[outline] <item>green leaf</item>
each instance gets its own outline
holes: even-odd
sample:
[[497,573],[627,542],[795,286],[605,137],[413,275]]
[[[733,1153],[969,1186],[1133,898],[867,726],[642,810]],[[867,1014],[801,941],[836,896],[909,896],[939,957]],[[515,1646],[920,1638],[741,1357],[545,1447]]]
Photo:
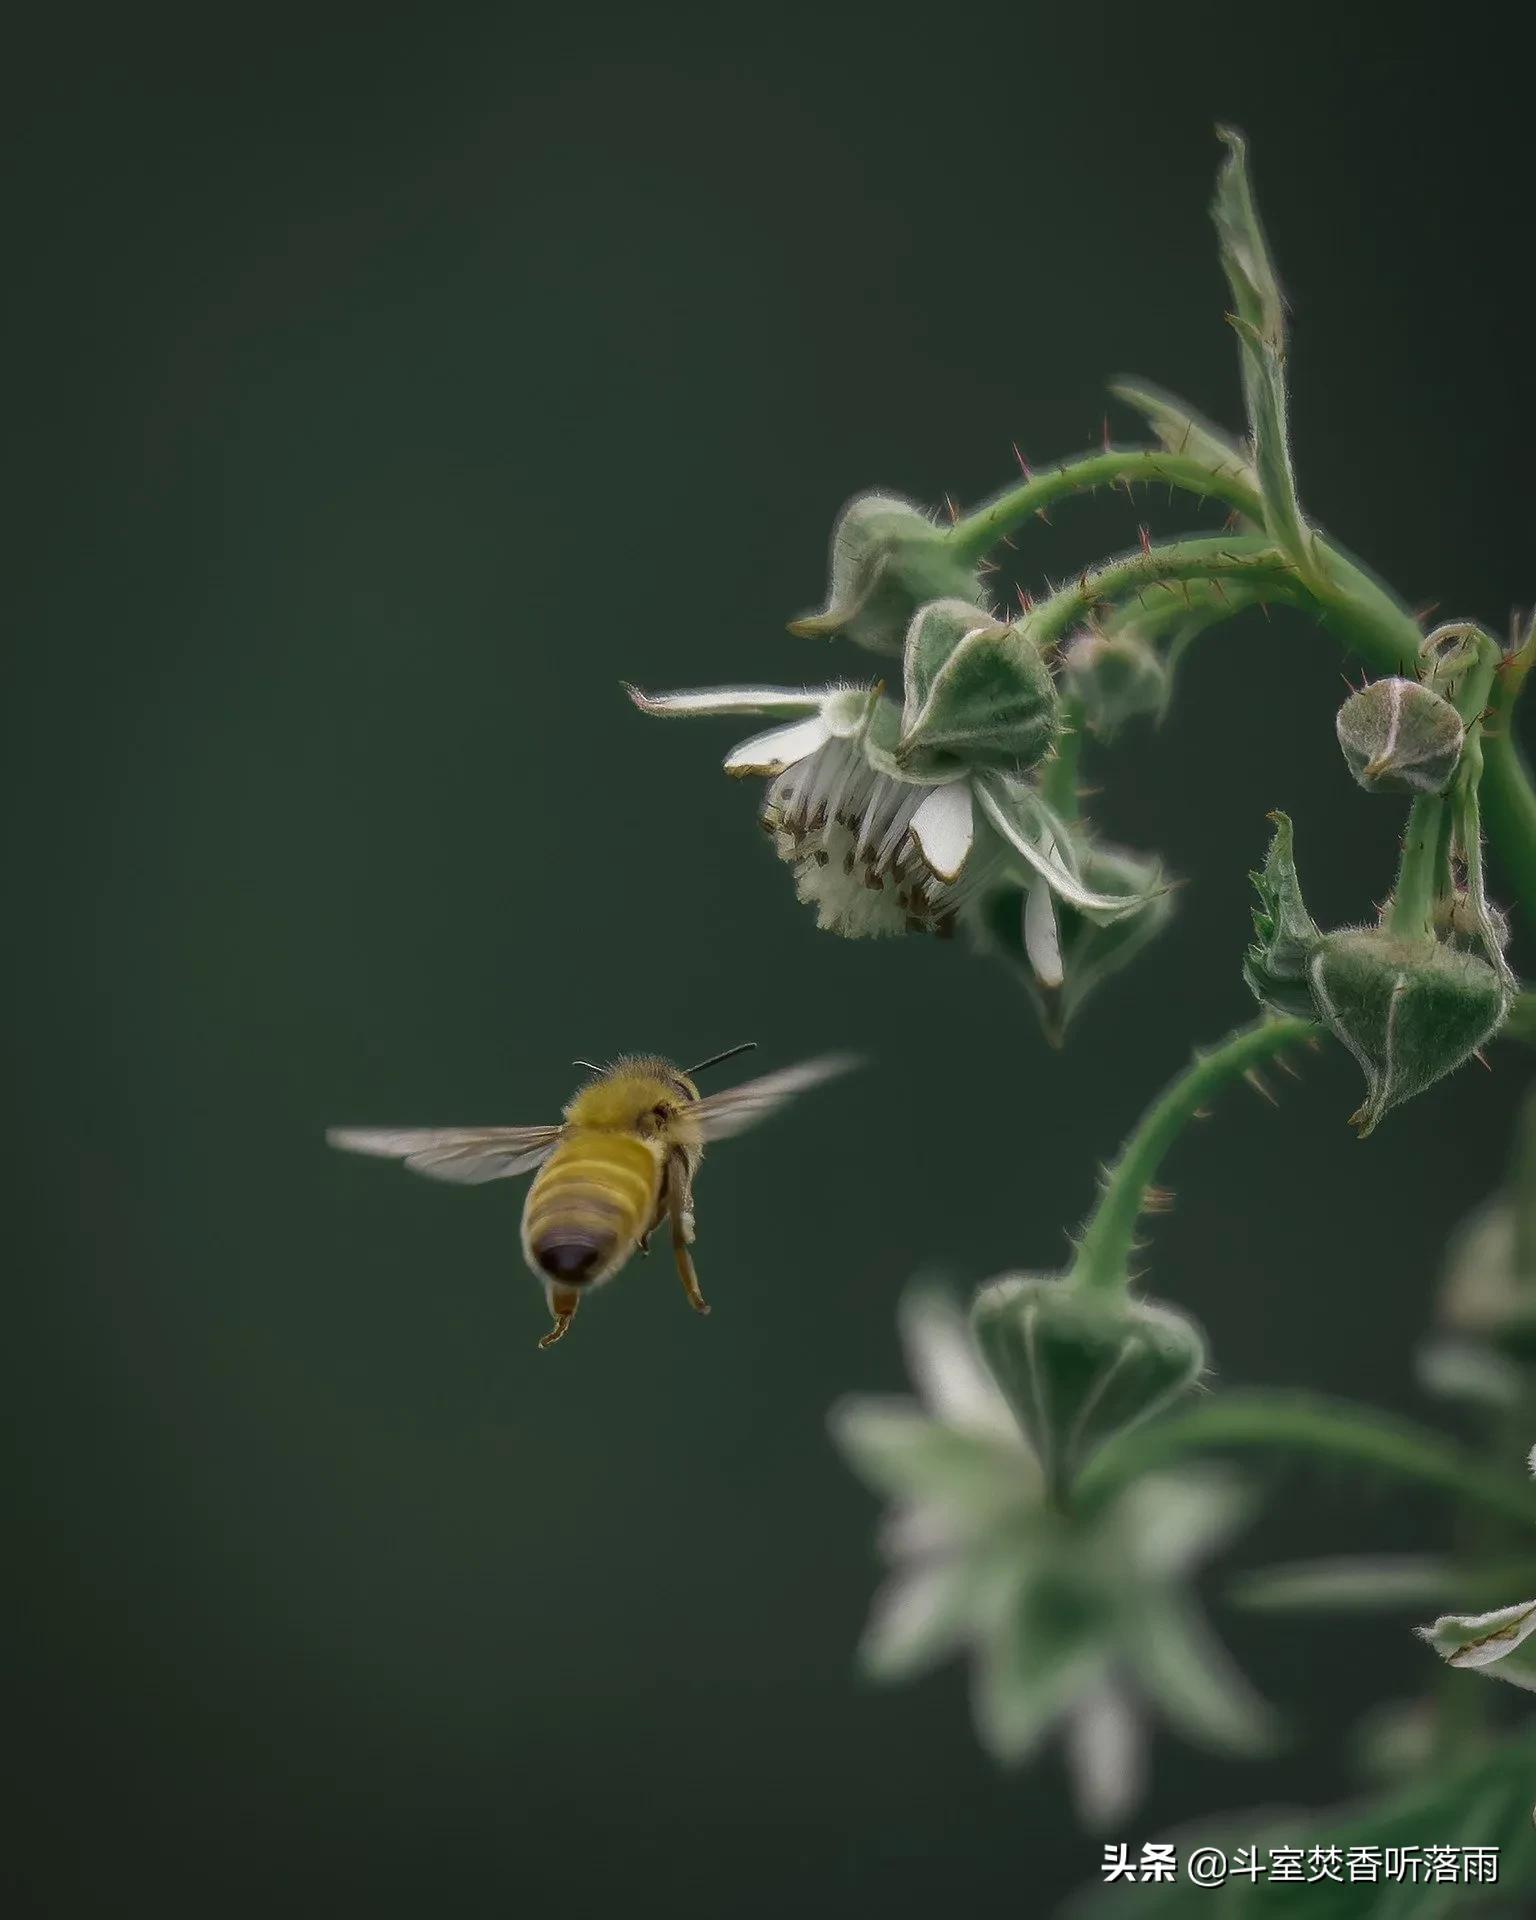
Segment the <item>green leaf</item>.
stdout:
[[1317,572],[1311,533],[1302,516],[1289,452],[1285,374],[1285,306],[1252,194],[1243,137],[1231,129],[1219,129],[1229,153],[1219,171],[1212,214],[1217,230],[1221,259],[1235,304],[1231,318],[1240,340],[1242,377],[1259,486],[1265,504],[1267,532],[1304,576]]
[[1228,1593],[1237,1604],[1255,1610],[1273,1612],[1357,1612],[1434,1603],[1453,1591],[1461,1570],[1443,1557],[1405,1556],[1345,1557],[1282,1564],[1241,1574],[1229,1584]]

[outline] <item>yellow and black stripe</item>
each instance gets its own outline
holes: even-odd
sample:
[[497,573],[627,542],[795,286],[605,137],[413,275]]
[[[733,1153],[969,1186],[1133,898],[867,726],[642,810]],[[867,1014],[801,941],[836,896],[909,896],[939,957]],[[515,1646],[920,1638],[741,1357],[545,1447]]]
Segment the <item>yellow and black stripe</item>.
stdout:
[[637,1138],[613,1131],[580,1128],[569,1130],[539,1172],[527,1196],[523,1219],[523,1246],[531,1265],[552,1281],[568,1287],[579,1287],[604,1279],[620,1267],[656,1218],[661,1186],[661,1160],[654,1148]]

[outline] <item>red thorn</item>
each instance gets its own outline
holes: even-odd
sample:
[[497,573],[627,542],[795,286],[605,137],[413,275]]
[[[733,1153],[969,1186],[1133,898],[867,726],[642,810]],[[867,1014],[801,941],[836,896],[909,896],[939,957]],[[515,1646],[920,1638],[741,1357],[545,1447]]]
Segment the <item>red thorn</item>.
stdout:
[[947,493],[943,497],[943,503],[951,524],[955,524],[958,520],[959,515],[957,505]]
[[1111,445],[1110,430],[1107,415],[1103,415],[1101,419],[1101,434],[1103,451],[1107,453],[1111,451]]
[[1027,480],[1032,478],[1032,471],[1026,459],[1015,440],[1011,445],[1017,463],[1023,476]]
[[1148,528],[1143,523],[1138,529],[1141,550],[1147,557],[1151,558],[1151,542]]

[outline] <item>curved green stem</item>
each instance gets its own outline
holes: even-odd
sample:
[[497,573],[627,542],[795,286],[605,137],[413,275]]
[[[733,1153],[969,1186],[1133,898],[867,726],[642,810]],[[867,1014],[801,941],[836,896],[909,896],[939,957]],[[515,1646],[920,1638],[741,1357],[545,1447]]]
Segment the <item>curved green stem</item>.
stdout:
[[1183,598],[1179,582],[1218,582],[1225,577],[1261,581],[1274,598],[1295,598],[1301,588],[1288,561],[1261,536],[1233,536],[1190,539],[1150,546],[1115,558],[1085,571],[1038,603],[1016,623],[1044,653],[1101,606],[1153,589]]
[[961,519],[953,526],[948,539],[970,562],[979,561],[1008,534],[1064,498],[1107,486],[1162,483],[1199,496],[1219,499],[1247,517],[1262,522],[1263,508],[1259,495],[1235,468],[1225,469],[1201,459],[1153,448],[1108,448],[1099,453],[1078,456],[1039,471]]
[[1212,1097],[1234,1079],[1251,1073],[1262,1063],[1317,1032],[1316,1024],[1308,1020],[1263,1018],[1237,1029],[1209,1053],[1196,1051],[1190,1064],[1165,1090],[1137,1123],[1104,1181],[1100,1196],[1079,1238],[1068,1279],[1087,1290],[1122,1291],[1128,1286],[1128,1271],[1139,1216],[1160,1163],[1178,1135]]
[[1393,933],[1409,939],[1427,936],[1432,932],[1432,912],[1443,875],[1448,871],[1445,833],[1446,805],[1443,795],[1417,795],[1410,807],[1388,923]]
[[1482,738],[1483,768],[1479,791],[1482,820],[1528,928],[1536,934],[1536,791],[1513,731],[1514,707],[1524,682],[1536,661],[1536,625],[1535,621],[1520,648],[1505,657],[1494,676]]
[[1536,1529],[1536,1491],[1524,1477],[1486,1467],[1463,1447],[1424,1428],[1357,1404],[1301,1393],[1234,1389],[1210,1398],[1204,1405],[1137,1430],[1105,1448],[1085,1466],[1077,1484],[1080,1497],[1103,1497],[1153,1467],[1174,1464],[1207,1449],[1254,1447],[1291,1450],[1357,1463],[1475,1503],[1524,1529]]

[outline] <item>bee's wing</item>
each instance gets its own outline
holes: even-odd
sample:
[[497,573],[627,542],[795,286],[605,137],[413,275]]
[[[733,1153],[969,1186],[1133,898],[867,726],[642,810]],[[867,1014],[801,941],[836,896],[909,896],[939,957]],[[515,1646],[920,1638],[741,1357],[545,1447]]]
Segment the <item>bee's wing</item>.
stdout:
[[696,1120],[706,1142],[719,1141],[741,1133],[801,1092],[861,1064],[856,1056],[841,1054],[822,1056],[749,1081],[700,1099],[688,1112]]
[[326,1136],[329,1145],[348,1151],[401,1160],[411,1170],[436,1179],[462,1184],[476,1184],[529,1172],[546,1158],[560,1134],[559,1126],[422,1129],[328,1129]]

